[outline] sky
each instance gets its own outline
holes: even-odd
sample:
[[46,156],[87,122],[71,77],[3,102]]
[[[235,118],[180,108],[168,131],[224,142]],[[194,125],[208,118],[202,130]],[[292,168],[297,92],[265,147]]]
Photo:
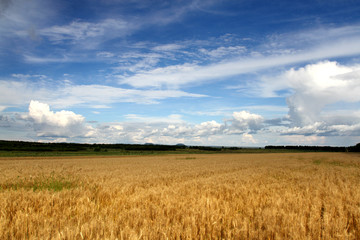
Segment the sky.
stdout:
[[358,0],[301,0],[297,1],[279,0],[175,0],[171,1],[159,0],[150,1],[134,0],[0,0],[0,139],[44,142],[185,144],[189,145],[262,147],[268,145],[313,145],[352,146],[360,141],[360,4]]

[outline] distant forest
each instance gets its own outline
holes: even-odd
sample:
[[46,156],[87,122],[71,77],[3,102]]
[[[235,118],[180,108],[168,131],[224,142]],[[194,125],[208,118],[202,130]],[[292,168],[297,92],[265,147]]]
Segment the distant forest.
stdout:
[[[53,151],[68,152],[87,151],[91,150],[97,152],[109,150],[134,151],[175,151],[181,149],[196,149],[208,151],[219,151],[222,149],[215,147],[193,146],[185,146],[184,144],[170,145],[163,145],[147,143],[148,144],[93,144],[71,143],[46,143],[36,142],[14,141],[10,141],[0,140],[0,151],[17,151],[42,152]],[[235,149],[233,148],[227,148],[230,149]]]
[[360,152],[360,143],[359,143],[354,146],[344,147],[324,146],[290,146],[274,146],[270,145],[265,147],[265,149],[276,149],[297,150],[303,151],[320,152]]
[[[38,152],[67,152],[90,151],[98,152],[110,150],[133,151],[174,151],[183,149],[207,151],[233,151],[245,149],[257,149],[255,148],[229,147],[196,146],[187,146],[183,144],[171,145],[145,144],[91,144],[69,143],[47,143],[33,142],[0,140],[0,151],[15,151]],[[344,147],[322,146],[274,146],[270,145],[263,148],[257,148],[259,149],[263,149],[271,151],[274,150],[304,151],[315,152],[360,152],[360,142],[354,146]]]

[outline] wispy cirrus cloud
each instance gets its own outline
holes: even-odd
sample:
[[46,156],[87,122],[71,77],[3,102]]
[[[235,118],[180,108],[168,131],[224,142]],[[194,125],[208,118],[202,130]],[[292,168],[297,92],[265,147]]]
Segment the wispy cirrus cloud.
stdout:
[[360,133],[360,123],[349,125],[344,124],[330,125],[328,123],[324,122],[315,122],[315,123],[300,127],[294,127],[287,129],[282,130],[281,133],[282,135],[286,135],[319,136],[330,137],[345,136],[352,137],[350,136],[358,137]]
[[[76,85],[70,84],[66,81],[57,84],[53,83],[45,84],[38,81],[28,81],[0,80],[0,87],[3,93],[0,97],[0,106],[7,107],[13,106],[13,107],[26,105],[30,100],[35,99],[45,102],[57,107],[85,106],[89,107],[102,105],[107,106],[111,104],[122,102],[129,102],[141,104],[156,104],[160,101],[169,98],[175,98],[186,97],[193,98],[206,97],[205,95],[190,93],[179,90],[144,90],[128,89],[97,84],[95,85]],[[18,92],[22,92],[21,96],[19,96]]]
[[[146,4],[129,1],[114,4],[114,9],[106,7],[110,4],[104,2],[94,4],[108,11],[100,13],[96,18],[74,18],[69,21],[60,17],[66,12],[63,12],[70,4],[66,2],[58,2],[38,0],[31,1],[17,0],[8,0],[2,2],[0,29],[0,33],[2,37],[0,40],[0,46],[9,49],[13,47],[20,48],[24,55],[27,63],[72,62],[80,61],[90,57],[91,54],[81,57],[80,52],[100,49],[104,51],[109,47],[109,41],[118,40],[122,40],[136,32],[151,27],[164,26],[180,20],[190,12],[197,10],[194,6],[194,1],[182,1],[181,4],[176,2],[166,3],[162,1],[151,4],[151,8]],[[52,55],[38,47],[39,42],[48,47],[59,49],[66,50],[64,56]],[[213,1],[204,1],[199,5],[213,5]],[[126,8],[135,10],[130,14],[122,9]],[[14,38],[19,43],[26,46],[21,48],[20,44],[14,45]],[[175,46],[168,43],[168,49]],[[84,6],[84,11],[89,10],[88,6]],[[140,15],[133,14],[138,11]],[[158,5],[157,9],[153,5]]]
[[[360,32],[355,34],[349,30],[345,31],[342,28],[338,29],[327,29],[333,35],[337,34],[339,37],[331,41],[324,37],[315,43],[305,48],[300,48],[295,51],[288,51],[288,43],[283,43],[287,46],[277,47],[277,53],[264,51],[254,56],[245,56],[206,65],[200,65],[196,63],[186,63],[179,65],[172,65],[154,68],[150,70],[137,73],[129,77],[123,77],[118,82],[122,84],[128,84],[134,87],[161,87],[165,86],[172,87],[179,87],[191,84],[224,79],[229,77],[248,73],[252,73],[274,67],[284,66],[292,64],[296,64],[308,61],[312,61],[336,57],[342,57],[355,56],[360,53]],[[315,30],[306,33],[312,36],[317,34]],[[352,26],[353,30],[357,30],[359,26]],[[349,34],[347,35],[341,35],[340,33]]]
[[221,46],[215,49],[210,49],[201,48],[199,51],[203,54],[208,56],[211,58],[215,58],[215,59],[227,57],[232,57],[240,55],[246,52],[246,47],[244,46]]
[[185,47],[179,44],[173,43],[170,44],[164,44],[153,47],[152,50],[157,51],[163,52],[164,51],[176,51],[181,49]]
[[23,57],[24,57],[24,61],[28,63],[42,64],[57,63],[58,63],[79,62],[84,60],[77,57],[70,57],[66,55],[58,56],[49,56],[51,57],[44,56],[40,56],[42,57],[32,55],[24,54]]
[[92,48],[97,47],[98,44],[105,40],[124,36],[128,34],[132,31],[138,27],[135,24],[121,19],[105,19],[96,23],[81,21],[74,21],[67,25],[57,26],[53,26],[39,30],[40,35],[47,38],[51,41],[55,43],[61,43],[80,44],[86,48]]

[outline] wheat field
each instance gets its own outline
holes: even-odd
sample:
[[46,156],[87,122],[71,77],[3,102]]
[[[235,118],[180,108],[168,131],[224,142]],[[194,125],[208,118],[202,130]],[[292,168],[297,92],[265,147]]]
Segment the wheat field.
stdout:
[[343,153],[284,153],[280,154],[235,154],[102,157],[0,158],[0,239],[360,239],[360,155]]

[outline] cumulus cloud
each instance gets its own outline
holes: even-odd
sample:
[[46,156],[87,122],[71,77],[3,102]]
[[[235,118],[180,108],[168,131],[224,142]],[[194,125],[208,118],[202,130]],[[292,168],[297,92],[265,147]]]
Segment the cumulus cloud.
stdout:
[[289,86],[294,92],[294,94],[287,98],[287,102],[290,110],[289,114],[295,124],[300,125],[309,124],[319,120],[322,109],[327,105],[342,101],[345,102],[356,102],[360,101],[360,95],[357,93],[360,92],[360,66],[351,67],[343,66],[335,62],[320,62],[320,63],[308,65],[303,68],[288,70],[282,77],[288,82]]
[[344,135],[353,135],[357,130],[360,119],[360,114],[356,111],[348,112],[352,110],[345,111],[342,107],[349,105],[358,106],[360,102],[360,66],[356,65],[350,66],[342,65],[336,62],[326,61],[315,63],[297,69],[293,68],[276,77],[263,79],[262,87],[262,91],[270,95],[276,95],[278,91],[288,91],[288,96],[286,100],[289,109],[287,119],[290,122],[291,128],[286,129],[281,133],[288,134],[329,136]]
[[206,135],[215,135],[220,134],[223,128],[223,125],[213,120],[211,121],[203,122],[200,124],[195,126],[195,135],[201,136]]
[[221,123],[213,120],[202,122],[198,124],[192,124],[181,120],[181,116],[175,116],[171,115],[167,117],[157,118],[148,118],[135,115],[126,116],[127,121],[119,123],[100,124],[96,129],[96,133],[97,139],[106,142],[126,142],[139,143],[150,142],[164,144],[175,144],[180,142],[194,145],[198,144],[205,145],[214,144],[220,141],[225,145],[231,145],[243,144],[249,146],[257,143],[256,138],[250,133],[259,128],[263,119],[260,115],[249,113],[250,112],[235,112],[232,118]]
[[[221,136],[242,135],[241,139],[246,142],[248,139],[250,143],[255,143],[255,141],[250,133],[260,129],[262,125],[263,120],[262,116],[244,111],[240,112],[234,112],[233,117],[223,123],[219,123],[213,120],[204,122],[197,124],[190,124],[183,121],[177,122],[172,122],[160,121],[156,122],[137,124],[137,126],[142,126],[141,131],[136,131],[142,133],[142,138],[145,139],[151,138],[152,139],[156,139],[164,137],[172,137],[174,141],[178,139],[190,141],[197,139],[200,141],[202,139],[208,139]],[[128,127],[125,127],[127,132],[131,132]]]
[[246,131],[250,130],[251,131],[255,131],[259,130],[264,127],[263,126],[264,118],[260,115],[251,113],[247,111],[242,111],[238,112],[234,112],[233,115],[232,119],[231,119],[226,122],[231,123],[226,130],[227,134],[243,133]]
[[253,136],[253,135],[246,133],[245,132],[242,136],[242,142],[248,143],[251,144],[256,144],[257,142],[257,141]]
[[[19,135],[20,130],[27,133],[27,140],[50,141],[104,142],[109,143],[142,143],[151,142],[161,144],[170,144],[183,143],[191,145],[200,145],[255,146],[259,144],[266,144],[267,142],[283,144],[295,143],[304,144],[308,141],[318,144],[324,144],[324,136],[336,136],[342,138],[346,137],[343,142],[353,142],[360,134],[360,121],[353,120],[350,124],[331,124],[327,122],[317,122],[303,126],[295,126],[283,125],[276,128],[260,115],[245,111],[233,112],[232,117],[221,122],[209,121],[193,124],[184,121],[180,115],[170,115],[166,117],[147,117],[136,115],[127,115],[124,122],[101,123],[86,121],[84,117],[71,111],[52,111],[49,105],[36,101],[30,101],[28,113],[22,115],[5,113],[0,115],[0,130],[3,136],[11,132],[11,136]],[[20,139],[26,139],[22,135]]]
[[64,111],[64,110],[57,112],[50,111],[50,109],[49,105],[35,101],[32,100],[29,105],[29,117],[35,121],[35,123],[39,124],[43,124],[44,123],[58,127],[66,127],[71,125],[75,125],[83,122],[84,121],[84,117],[80,115],[74,113],[70,111]]
[[173,124],[171,124],[163,128],[161,128],[155,132],[165,136],[174,136],[178,138],[183,138],[181,139],[192,137],[208,137],[214,135],[223,134],[222,130],[223,132],[224,125],[212,120],[213,121],[201,122],[203,123],[193,125],[185,123]]
[[34,129],[39,137],[63,137],[67,138],[80,137],[87,137],[91,135],[91,131],[90,127],[85,125],[85,118],[80,115],[70,111],[64,111],[64,110],[56,112],[51,111],[49,105],[47,104],[32,100],[29,105],[29,110],[27,118],[33,122]]

